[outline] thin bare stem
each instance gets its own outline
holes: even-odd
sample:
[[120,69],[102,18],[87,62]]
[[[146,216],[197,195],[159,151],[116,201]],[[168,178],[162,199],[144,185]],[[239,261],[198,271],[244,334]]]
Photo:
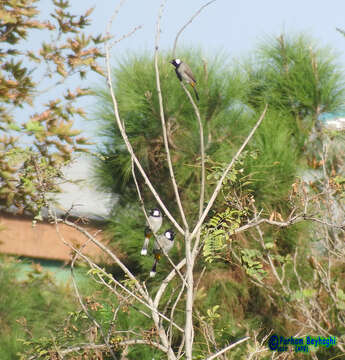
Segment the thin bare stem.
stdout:
[[[170,313],[170,318],[173,322],[174,314],[175,310],[179,302],[184,291],[185,285],[186,283],[184,282],[176,299],[172,307],[172,309]],[[172,343],[172,323],[170,323],[169,330],[170,334],[169,338],[169,342]]]
[[230,231],[229,234],[237,234],[245,231],[251,228],[256,227],[264,223],[275,226],[279,227],[284,228],[303,221],[310,221],[319,223],[329,227],[334,228],[345,231],[345,226],[331,223],[324,221],[314,217],[310,217],[303,214],[299,214],[301,215],[297,215],[286,221],[277,221],[264,218],[258,219],[240,227],[236,229]]
[[199,286],[202,278],[203,277],[206,270],[206,266],[204,266],[202,270],[196,283],[196,285],[194,289],[194,298],[196,297],[198,289]]
[[123,35],[118,39],[113,41],[112,43],[111,41],[110,47],[111,47],[115,45],[125,39],[133,35],[134,33],[142,28],[142,25],[138,25],[140,26],[137,26],[127,33]]
[[192,237],[187,230],[185,233],[185,243],[186,265],[186,280],[188,285],[187,288],[186,300],[185,311],[186,315],[185,316],[185,356],[187,360],[192,360],[193,339],[194,335],[193,324],[193,313],[194,291],[194,279],[193,275],[194,259],[192,255]]
[[184,357],[184,353],[182,351],[184,347],[185,339],[184,333],[178,350],[177,357],[178,360],[182,358],[183,355]]
[[[195,227],[190,237],[193,238],[199,230],[205,219],[208,213],[213,205],[216,198],[218,194],[221,189],[223,182],[228,173],[237,160],[248,143],[261,123],[265,116],[268,107],[267,103],[259,119],[244,142],[231,161],[228,166],[223,173],[223,174],[219,180],[208,204],[201,217]],[[196,248],[193,256],[195,257],[197,250]]]
[[169,169],[170,176],[172,183],[175,195],[176,200],[179,210],[185,229],[188,229],[188,225],[182,205],[176,181],[172,165],[166,127],[164,111],[163,101],[160,82],[158,62],[158,51],[159,47],[160,31],[160,23],[162,16],[163,11],[167,0],[164,0],[161,5],[157,21],[156,33],[155,46],[155,54],[154,61],[156,80],[156,85],[158,97],[159,101],[160,115],[162,126],[164,143],[167,156],[167,161]]
[[238,342],[233,343],[230,345],[226,347],[212,355],[206,358],[205,360],[211,360],[215,359],[224,353],[240,344],[246,341],[251,337],[248,336],[244,338],[237,341]]
[[204,136],[203,127],[199,110],[193,98],[183,82],[180,82],[182,87],[186,93],[193,107],[197,120],[198,120],[200,137],[200,144],[201,166],[201,182],[200,191],[199,212],[199,218],[201,217],[203,210],[204,201],[205,195],[205,153]]
[[188,21],[185,25],[182,26],[182,27],[177,34],[174,42],[172,54],[172,57],[175,58],[176,49],[178,40],[183,31],[184,31],[189,24],[191,24],[194,19],[200,14],[202,10],[217,0],[212,0],[205,4],[198,10],[194,14]]
[[[180,82],[182,87],[186,93],[193,107],[199,125],[200,143],[201,166],[201,183],[200,188],[199,211],[199,215],[198,220],[201,218],[203,211],[205,195],[205,153],[204,136],[203,127],[199,110],[193,98],[183,82]],[[194,253],[198,246],[200,241],[200,231],[198,231],[196,241],[194,245],[193,252]]]
[[142,196],[135,172],[135,169],[133,157],[131,159],[131,165],[132,175],[136,188],[140,204],[141,208],[146,220],[146,223],[149,224],[149,221],[148,216],[146,212],[144,201]]
[[[157,307],[163,294],[171,280],[176,276],[176,271],[174,268],[162,282],[161,285],[158,290],[155,297],[154,302],[155,307]],[[186,259],[182,259],[176,266],[177,269],[181,269],[186,263]]]
[[121,0],[118,6],[116,7],[110,20],[107,24],[106,31],[107,34],[110,35],[110,31],[113,23],[117,16],[121,8],[124,4],[127,1],[125,0]]

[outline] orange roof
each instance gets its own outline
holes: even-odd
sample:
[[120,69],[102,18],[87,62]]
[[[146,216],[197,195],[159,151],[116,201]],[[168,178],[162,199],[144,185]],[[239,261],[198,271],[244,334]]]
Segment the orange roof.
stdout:
[[[64,224],[58,224],[58,232],[55,224],[38,222],[34,227],[31,218],[0,213],[0,253],[36,258],[40,258],[52,260],[58,260],[67,262],[71,260],[71,255],[74,251],[65,243],[70,244],[74,247],[79,248],[87,242],[87,245],[83,248],[82,252],[98,262],[104,262],[107,256],[93,243],[77,230]],[[88,230],[91,235],[95,235],[97,231],[96,239],[100,241],[102,240],[101,232],[95,226],[86,226],[82,225],[84,229]]]

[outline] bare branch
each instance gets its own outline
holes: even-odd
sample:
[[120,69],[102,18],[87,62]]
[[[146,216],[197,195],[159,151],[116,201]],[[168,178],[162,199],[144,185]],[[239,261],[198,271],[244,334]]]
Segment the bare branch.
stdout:
[[163,103],[160,82],[158,63],[158,54],[160,34],[160,21],[162,17],[163,10],[167,0],[164,0],[161,5],[157,21],[156,35],[155,44],[155,55],[154,60],[156,79],[156,85],[158,97],[159,101],[160,115],[162,126],[164,143],[167,156],[167,161],[169,169],[170,177],[172,182],[176,200],[183,223],[185,228],[188,229],[188,225],[182,205],[176,181],[172,165],[168,140],[167,135],[165,119]]
[[187,289],[185,311],[186,315],[185,316],[185,356],[187,360],[192,360],[192,353],[194,337],[193,320],[193,313],[194,291],[194,279],[193,275],[194,259],[192,255],[192,238],[188,230],[186,230],[185,235],[185,244],[186,266],[186,273]]
[[134,33],[142,28],[142,25],[138,25],[140,26],[137,26],[130,31],[126,34],[122,35],[119,39],[115,40],[114,41],[110,43],[110,48],[123,40],[133,35]]
[[282,228],[287,227],[302,221],[310,221],[319,223],[327,226],[332,228],[336,228],[340,230],[344,231],[345,229],[344,225],[333,224],[316,218],[307,216],[305,214],[297,215],[286,221],[277,221],[264,218],[258,219],[254,221],[242,226],[229,232],[229,235],[233,234],[237,234],[247,230],[251,228],[256,227],[264,223]]
[[80,232],[85,236],[98,247],[104,251],[107,255],[111,257],[114,261],[123,271],[134,283],[138,291],[147,299],[147,295],[142,287],[136,278],[122,262],[117,256],[104,245],[99,241],[92,236],[89,232],[80,226],[70,221],[61,219],[57,219],[57,222],[61,222],[67,225],[76,229]]
[[196,117],[198,121],[200,134],[200,144],[201,166],[201,184],[200,191],[199,212],[199,218],[201,217],[203,209],[205,193],[205,153],[204,138],[203,127],[199,110],[193,98],[183,82],[179,82],[186,93],[193,107]]
[[107,24],[106,31],[107,34],[110,35],[110,31],[113,23],[117,16],[121,8],[124,4],[127,1],[125,0],[121,0],[118,6],[116,7],[110,20]]
[[[176,270],[174,268],[162,282],[160,287],[157,292],[154,301],[154,305],[157,307],[163,294],[171,280],[173,279],[176,274]],[[181,269],[186,263],[186,259],[182,259],[179,264],[175,265],[177,269]]]
[[[200,219],[202,215],[203,211],[205,194],[205,153],[204,136],[203,127],[199,110],[193,98],[183,82],[179,82],[186,93],[192,105],[199,124],[200,143],[201,165],[201,183],[200,188],[199,211],[199,215],[198,219]],[[197,249],[200,241],[200,231],[198,231],[196,241],[194,245],[193,252]]]
[[[145,205],[143,199],[137,179],[135,172],[135,168],[134,164],[133,157],[131,157],[131,167],[132,175],[136,188],[140,204],[141,208],[146,220],[147,224],[149,224],[150,223],[146,212]],[[147,290],[144,287],[145,291]]]
[[[138,301],[149,308],[152,312],[153,319],[162,340],[167,347],[168,345],[167,338],[163,328],[159,326],[159,316],[169,322],[172,322],[173,326],[177,328],[179,331],[183,332],[184,330],[176,324],[163,314],[158,311],[151,298],[147,294],[147,292],[143,289],[134,277],[134,282],[138,290],[147,302],[143,300],[112,277],[111,279],[116,282],[116,284]],[[105,249],[112,254],[112,252],[105,247],[95,239],[85,230],[79,226],[66,220],[62,221],[59,222],[63,222],[66,224],[74,227],[80,231],[83,230],[83,234],[85,235],[92,241],[97,245],[98,243],[102,245],[102,249]],[[90,266],[95,268],[106,276],[108,276],[108,274],[96,264],[90,262],[88,258],[70,244],[66,242],[66,244],[74,250],[77,254],[88,262]],[[123,265],[127,269],[128,273],[125,271],[128,276],[133,280],[129,275],[130,273],[128,269]],[[172,351],[169,350],[169,354],[173,355]]]
[[202,6],[188,21],[179,31],[176,36],[173,47],[172,56],[174,59],[175,57],[176,49],[178,40],[183,31],[184,31],[189,24],[191,24],[194,19],[200,14],[202,10],[217,0],[212,0]]
[[[170,319],[173,321],[175,309],[179,302],[184,291],[185,286],[186,282],[183,282],[182,286],[178,295],[172,307],[170,314]],[[170,335],[169,338],[169,343],[172,343],[172,323],[171,321],[169,328]]]
[[[193,238],[199,230],[209,211],[213,205],[216,198],[218,194],[221,189],[223,182],[226,176],[239,157],[242,152],[252,137],[264,118],[268,107],[267,103],[259,119],[244,142],[231,161],[228,166],[219,180],[215,189],[207,206],[198,222],[195,227],[190,237]],[[195,257],[198,249],[193,249],[193,257]]]
[[[114,281],[117,285],[118,286],[142,304],[149,308],[151,311],[164,319],[170,323],[180,331],[183,332],[183,329],[173,322],[167,317],[163,314],[158,311],[157,308],[152,305],[152,300],[150,297],[146,297],[146,299],[149,303],[146,302],[126,287],[120,282],[115,279],[107,273],[95,263],[91,262],[89,258],[83,254],[77,249],[67,242],[64,243],[69,246],[72,250],[76,252],[76,254],[82,258],[88,263],[91,268],[95,268],[105,276],[109,277],[110,280]],[[103,284],[107,286],[107,285],[104,281]]]
[[226,347],[214,354],[206,358],[205,360],[210,360],[215,359],[221,355],[222,354],[233,348],[242,343],[246,341],[251,337],[248,336]]

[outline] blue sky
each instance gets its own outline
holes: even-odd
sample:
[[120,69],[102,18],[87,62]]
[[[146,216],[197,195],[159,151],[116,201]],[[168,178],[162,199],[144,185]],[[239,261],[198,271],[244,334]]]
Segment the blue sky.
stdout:
[[[228,0],[218,0],[202,12],[200,16],[185,31],[181,40],[187,45],[196,44],[200,45],[207,51],[223,48],[236,57],[250,52],[258,41],[266,36],[277,35],[283,31],[288,32],[306,31],[324,44],[328,44],[340,50],[344,49],[345,42],[335,28],[345,26],[345,2],[341,0],[330,1],[318,0],[291,0],[287,1],[271,0],[263,0],[259,1],[251,0],[232,1]],[[156,18],[161,0],[127,0],[124,5],[113,27],[114,34],[123,34],[135,26],[142,24],[144,28],[134,36],[124,42],[119,46],[119,50],[149,49],[153,47]],[[192,0],[168,0],[162,22],[162,44],[164,48],[168,48],[172,45],[176,32],[197,9],[208,1]],[[82,1],[72,1],[74,9],[95,6],[93,29],[98,32],[104,30],[105,25],[118,1],[100,0],[86,0]]]
[[[345,2],[341,0],[326,1],[322,0],[291,0],[287,1],[271,0],[244,0],[238,1],[218,0],[203,11],[185,31],[181,39],[181,44],[190,45],[200,45],[206,51],[214,51],[221,48],[227,51],[231,55],[237,57],[250,53],[258,42],[268,36],[278,35],[282,32],[293,33],[304,31],[319,40],[321,44],[329,45],[343,53],[342,57],[345,64],[345,39],[334,28],[345,26]],[[123,34],[135,26],[143,24],[143,28],[134,36],[120,44],[118,51],[152,49],[154,42],[154,33],[157,14],[161,0],[127,0],[124,5],[113,27],[113,34]],[[162,45],[166,50],[171,47],[176,33],[191,15],[203,4],[208,1],[192,0],[168,0],[162,22]],[[95,6],[94,17],[95,21],[93,27],[97,32],[102,31],[118,1],[101,0],[97,2],[88,0],[72,2],[79,6]]]
[[[345,38],[336,31],[336,27],[345,28],[345,0],[326,1],[322,0],[291,0],[287,1],[271,0],[244,0],[238,1],[218,0],[203,11],[185,31],[180,38],[179,46],[200,46],[206,55],[222,50],[232,58],[236,59],[250,55],[259,42],[273,36],[278,36],[283,32],[289,34],[304,32],[317,40],[321,46],[329,46],[339,54],[340,65],[345,66]],[[129,38],[121,42],[114,48],[112,56],[115,64],[117,58],[122,56],[129,52],[146,50],[153,51],[157,15],[161,0],[126,0],[112,28],[112,35],[120,37],[138,25],[142,25],[142,29]],[[161,48],[165,50],[171,49],[177,32],[196,10],[208,1],[194,0],[168,0],[162,20]],[[93,25],[87,30],[94,34],[103,33],[110,18],[120,1],[100,0],[71,0],[73,12],[82,14],[89,7],[96,7],[91,17]],[[76,127],[86,129],[86,135],[94,134],[94,127],[92,122],[83,122],[77,121]],[[51,0],[41,0],[38,7],[45,13],[51,12]],[[27,44],[32,48],[38,48],[41,39],[38,31]],[[88,79],[88,85],[98,84],[103,80],[96,74],[92,74]],[[82,103],[88,112],[92,110],[93,102],[89,99]],[[49,97],[59,94],[59,89],[53,89]],[[78,78],[72,84],[78,86]]]
[[[244,0],[238,1],[218,0],[203,10],[203,11],[183,33],[180,39],[179,45],[186,46],[200,46],[206,54],[222,50],[235,59],[250,55],[259,42],[273,36],[278,36],[283,32],[289,34],[304,32],[317,40],[321,46],[329,46],[339,54],[340,64],[345,67],[345,39],[340,33],[336,31],[336,27],[345,28],[345,1],[341,0],[326,1],[322,0],[291,0],[287,1],[271,0]],[[114,60],[129,51],[153,50],[157,14],[162,0],[127,0],[113,25],[112,32],[115,36],[120,36],[138,25],[142,25],[142,29],[129,38],[118,44],[113,52]],[[206,3],[206,0],[168,0],[165,9],[162,20],[161,47],[166,50],[171,49],[177,32],[196,10]],[[81,7],[96,6],[93,14],[94,22],[92,28],[96,32],[104,31],[107,22],[119,1],[100,0],[96,2],[91,0],[73,1],[75,6]]]

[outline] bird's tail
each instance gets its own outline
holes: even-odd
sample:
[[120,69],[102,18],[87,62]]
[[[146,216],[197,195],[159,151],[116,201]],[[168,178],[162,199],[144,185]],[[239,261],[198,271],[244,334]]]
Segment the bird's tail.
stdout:
[[146,227],[145,230],[144,235],[145,233],[145,238],[143,246],[141,251],[141,255],[147,255],[147,250],[150,239],[152,235],[152,232],[150,228],[148,227]]
[[195,95],[198,102],[200,98],[199,97],[198,93],[196,89],[196,83],[191,83],[191,87],[192,86],[195,93]]
[[149,237],[145,237],[144,243],[141,251],[141,255],[145,255],[143,256],[147,255],[147,250],[150,238]]
[[150,277],[155,277],[156,273],[156,268],[158,260],[155,258],[154,263],[150,272]]

